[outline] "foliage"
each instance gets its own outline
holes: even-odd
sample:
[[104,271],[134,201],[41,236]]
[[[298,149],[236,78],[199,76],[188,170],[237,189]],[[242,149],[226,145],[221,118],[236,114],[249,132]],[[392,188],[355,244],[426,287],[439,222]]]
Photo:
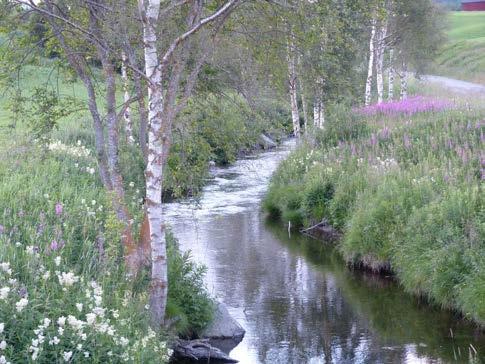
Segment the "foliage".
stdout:
[[[426,296],[438,304],[456,309],[480,323],[485,323],[483,300],[483,273],[479,267],[483,262],[485,234],[483,219],[485,211],[482,197],[485,169],[482,145],[484,132],[483,113],[479,110],[464,110],[457,104],[452,107],[407,107],[413,100],[392,107],[392,112],[356,112],[347,124],[343,123],[342,129],[347,130],[349,126],[362,124],[368,132],[351,134],[336,131],[338,123],[328,120],[329,136],[309,137],[310,142],[304,143],[283,162],[273,178],[264,206],[274,216],[282,217],[285,224],[291,217],[309,226],[324,219],[342,231],[343,237],[337,246],[348,263],[376,271],[394,271],[407,291]],[[426,100],[425,105],[443,105],[441,100]],[[296,210],[301,215],[297,218],[293,215]]]
[[[170,336],[166,333],[156,334],[148,328],[147,293],[146,281],[126,281],[122,262],[123,256],[120,242],[120,225],[114,214],[95,171],[96,165],[90,150],[80,142],[70,145],[57,141],[49,143],[48,153],[39,153],[40,146],[30,145],[24,140],[9,144],[9,154],[2,153],[0,160],[0,295],[0,342],[5,341],[6,348],[1,354],[10,362],[61,362],[67,357],[76,362],[168,362]],[[183,329],[200,329],[210,320],[211,302],[202,283],[204,270],[192,262],[189,257],[178,252],[175,243],[169,249],[170,283],[169,306],[176,307],[186,323]]]

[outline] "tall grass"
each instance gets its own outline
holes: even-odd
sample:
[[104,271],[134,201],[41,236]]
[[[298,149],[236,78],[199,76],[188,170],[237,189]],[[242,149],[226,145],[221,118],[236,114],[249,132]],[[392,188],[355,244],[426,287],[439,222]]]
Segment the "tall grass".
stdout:
[[[485,251],[485,207],[483,203],[483,187],[485,179],[485,127],[482,111],[466,109],[444,100],[416,98],[405,102],[349,111],[345,121],[341,114],[329,115],[325,129],[299,147],[280,167],[274,176],[264,206],[274,216],[279,216],[287,224],[308,226],[325,219],[343,232],[343,237],[338,243],[338,248],[348,263],[376,271],[393,271],[407,291],[422,295],[443,306],[455,309],[485,325],[485,308],[483,282],[483,258]],[[328,129],[333,136],[340,124],[345,131],[337,142],[324,136]],[[353,132],[349,133],[348,120],[353,120]]]

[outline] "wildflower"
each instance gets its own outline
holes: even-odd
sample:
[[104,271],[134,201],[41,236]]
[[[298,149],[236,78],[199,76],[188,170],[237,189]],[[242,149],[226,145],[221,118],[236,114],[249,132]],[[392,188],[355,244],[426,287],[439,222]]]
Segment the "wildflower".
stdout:
[[130,182],[129,185],[129,186],[133,188],[135,186],[134,182]]
[[1,357],[0,355],[0,364],[9,364],[11,363],[7,361],[6,357],[2,355]]
[[58,276],[59,283],[64,286],[66,287],[70,287],[71,286],[75,283],[79,281],[79,277],[78,277],[71,272],[61,272]]
[[59,266],[61,262],[61,257],[59,256],[57,256],[54,260],[56,266]]
[[63,326],[64,326],[66,321],[66,317],[62,316],[58,318],[57,323],[58,325],[62,327]]
[[28,304],[29,300],[25,298],[21,298],[16,304],[16,308],[17,312],[21,312]]
[[0,269],[2,270],[9,275],[13,274],[12,273],[12,271],[10,267],[10,263],[6,262],[2,263],[0,263]]
[[76,303],[76,307],[79,312],[81,312],[83,308],[83,304],[81,303]]
[[42,279],[45,280],[49,279],[50,275],[50,271],[46,271],[42,276]]
[[49,345],[56,345],[60,343],[60,339],[56,336],[53,336],[55,337],[49,341]]
[[94,205],[92,206],[96,205],[96,201],[94,200],[92,200],[91,203],[91,205]]
[[56,202],[55,208],[55,212],[57,216],[58,216],[62,215],[63,211],[63,207],[62,203],[58,202],[57,204]]
[[59,246],[58,242],[56,240],[52,240],[51,244],[50,245],[50,249],[54,251],[58,250]]
[[81,199],[81,204],[83,204],[84,205],[86,201],[85,199]]
[[83,353],[85,358],[89,358],[90,355],[89,352],[86,351]]
[[49,318],[44,318],[43,321],[43,327],[46,328],[50,325],[51,321]]
[[5,300],[7,298],[10,291],[10,287],[6,287],[8,286],[1,288],[0,291],[0,300]]
[[87,315],[86,313],[86,321],[88,324],[89,325],[93,325],[95,323],[96,319],[96,314],[92,313],[88,313]]
[[123,337],[122,338],[121,336],[120,341],[121,346],[127,346],[129,344],[129,340],[127,338]]
[[68,360],[69,362],[71,358],[73,353],[71,352],[73,351],[68,351],[70,352],[63,352],[63,357],[64,361],[68,362]]
[[7,346],[7,344],[5,340],[4,340],[0,342],[0,350],[5,350]]
[[44,198],[49,199],[49,194],[45,193],[43,196]]
[[27,245],[26,250],[27,254],[32,255],[35,253],[35,249],[34,246],[30,246],[32,245],[28,246]]
[[68,315],[67,321],[70,326],[74,328],[73,329],[77,330],[81,330],[83,327],[85,323],[81,320],[78,320],[75,316],[71,315]]
[[82,350],[82,344],[78,344],[76,347],[77,350],[80,351]]
[[4,323],[0,323],[0,334],[3,333],[5,325]]

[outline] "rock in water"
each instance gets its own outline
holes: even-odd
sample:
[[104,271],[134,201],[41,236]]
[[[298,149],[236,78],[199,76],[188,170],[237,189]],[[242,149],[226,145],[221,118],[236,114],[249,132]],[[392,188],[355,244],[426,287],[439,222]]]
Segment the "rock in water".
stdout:
[[208,340],[178,340],[173,348],[174,352],[173,359],[176,363],[183,362],[219,363],[236,363],[239,361],[229,357],[227,354],[209,344]]
[[240,343],[244,337],[245,331],[242,327],[230,314],[224,303],[218,303],[214,314],[214,318],[211,324],[201,333],[201,337],[209,340],[212,345],[226,352],[228,352]]
[[275,148],[277,145],[271,138],[264,134],[261,134],[259,137],[258,142],[259,146],[263,148],[264,149],[268,149]]

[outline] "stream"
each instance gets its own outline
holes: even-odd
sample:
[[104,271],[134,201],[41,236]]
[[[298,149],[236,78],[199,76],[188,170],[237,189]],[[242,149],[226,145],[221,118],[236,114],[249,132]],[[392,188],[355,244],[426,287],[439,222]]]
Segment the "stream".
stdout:
[[206,284],[211,294],[227,306],[231,314],[246,330],[246,338],[229,354],[243,364],[274,363],[466,363],[485,363],[485,336],[471,324],[444,310],[434,307],[404,292],[392,279],[350,270],[332,246],[294,233],[289,236],[286,228],[279,222],[266,221],[261,203],[273,172],[294,146],[294,141],[288,141],[277,149],[244,159],[227,168],[213,168],[211,181],[205,188],[199,201],[166,204],[166,219],[183,250],[191,250],[194,260],[207,266]]

